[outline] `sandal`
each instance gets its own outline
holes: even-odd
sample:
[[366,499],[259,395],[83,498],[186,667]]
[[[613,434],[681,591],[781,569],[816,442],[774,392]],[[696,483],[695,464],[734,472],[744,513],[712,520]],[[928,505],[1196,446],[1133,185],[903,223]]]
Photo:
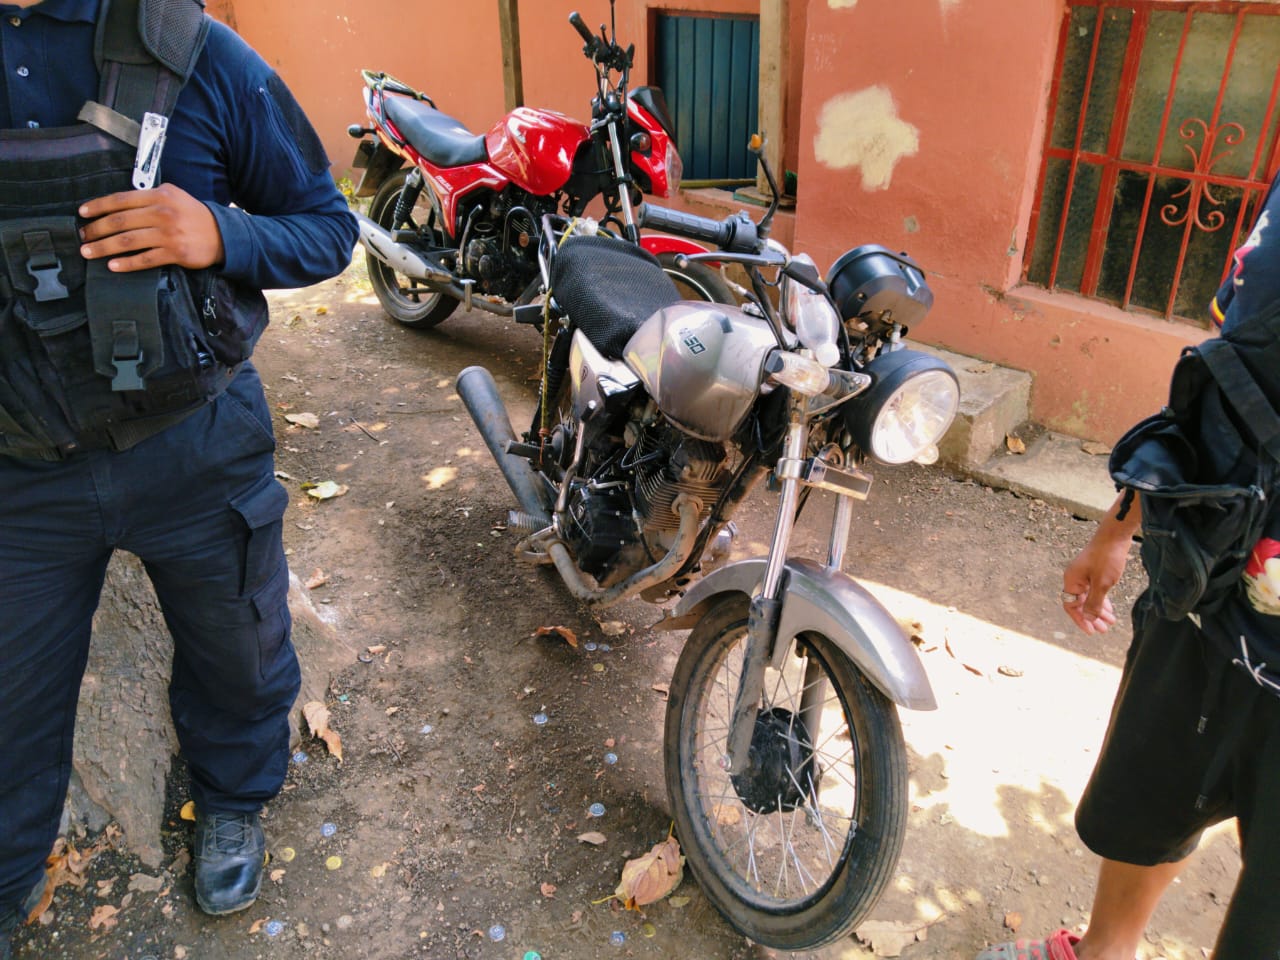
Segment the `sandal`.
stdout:
[[1020,939],[1014,942],[1007,942],[990,946],[977,955],[976,960],[1078,960],[1073,948],[1081,938],[1070,933],[1064,929],[1060,929],[1044,940]]

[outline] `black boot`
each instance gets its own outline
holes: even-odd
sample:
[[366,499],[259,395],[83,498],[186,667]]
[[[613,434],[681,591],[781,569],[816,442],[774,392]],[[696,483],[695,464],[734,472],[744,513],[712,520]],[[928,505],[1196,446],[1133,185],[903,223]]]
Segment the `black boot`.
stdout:
[[221,915],[236,912],[249,907],[258,897],[265,857],[265,842],[257,813],[197,813],[195,836],[195,892],[197,903],[206,914]]

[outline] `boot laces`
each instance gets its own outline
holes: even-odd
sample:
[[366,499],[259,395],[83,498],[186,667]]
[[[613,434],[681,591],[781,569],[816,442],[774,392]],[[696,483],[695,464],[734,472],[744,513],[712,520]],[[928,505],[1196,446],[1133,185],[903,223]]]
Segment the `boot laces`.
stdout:
[[203,839],[202,854],[220,853],[225,854],[233,854],[242,852],[254,842],[254,824],[252,816],[245,814],[215,814],[209,815]]

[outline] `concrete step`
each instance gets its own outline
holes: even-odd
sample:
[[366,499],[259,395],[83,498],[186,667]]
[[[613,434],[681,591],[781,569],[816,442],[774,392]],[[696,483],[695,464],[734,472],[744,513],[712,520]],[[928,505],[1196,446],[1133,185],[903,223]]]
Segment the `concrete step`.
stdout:
[[[1116,491],[1107,469],[1108,447],[1049,431],[1028,422],[1032,375],[940,349],[913,345],[945,360],[958,375],[961,397],[957,419],[939,446],[941,464],[994,488],[1005,489],[1065,508],[1077,516],[1097,520],[1115,501]],[[1011,450],[1005,439],[1012,434],[1026,441],[1022,453]]]

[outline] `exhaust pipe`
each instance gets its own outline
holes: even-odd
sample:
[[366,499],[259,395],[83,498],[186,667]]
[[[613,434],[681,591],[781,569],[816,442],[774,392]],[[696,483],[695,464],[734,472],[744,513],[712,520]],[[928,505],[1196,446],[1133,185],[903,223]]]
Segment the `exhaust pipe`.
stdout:
[[362,245],[376,258],[394,271],[414,280],[431,284],[435,291],[461,300],[466,309],[479,308],[501,316],[513,316],[513,307],[499,298],[473,294],[474,280],[459,281],[453,274],[422,256],[412,249],[395,241],[391,233],[364,215],[355,213],[359,226],[359,238]]
[[404,245],[397,243],[388,231],[364,215],[355,213],[359,224],[360,241],[375,257],[394,270],[412,279],[451,286],[455,279],[450,272],[432,263]]
[[498,394],[494,379],[485,367],[471,366],[461,371],[456,378],[455,385],[457,391],[522,509],[544,527],[550,525],[550,501],[543,484],[527,460],[507,453],[507,445],[516,439],[508,413]]

